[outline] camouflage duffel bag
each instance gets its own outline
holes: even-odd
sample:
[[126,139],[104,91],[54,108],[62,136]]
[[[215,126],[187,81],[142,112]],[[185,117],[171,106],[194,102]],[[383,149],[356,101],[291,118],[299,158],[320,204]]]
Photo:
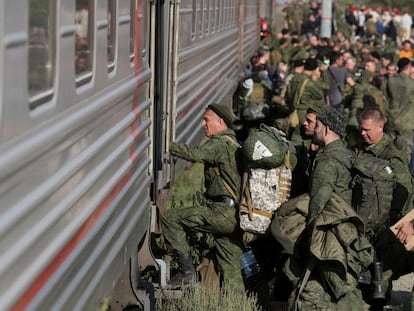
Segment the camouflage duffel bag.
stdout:
[[289,165],[284,164],[279,167],[267,170],[258,168],[249,170],[248,179],[239,207],[240,227],[245,231],[257,234],[265,234],[271,223],[275,211],[285,202],[289,199],[292,175]]

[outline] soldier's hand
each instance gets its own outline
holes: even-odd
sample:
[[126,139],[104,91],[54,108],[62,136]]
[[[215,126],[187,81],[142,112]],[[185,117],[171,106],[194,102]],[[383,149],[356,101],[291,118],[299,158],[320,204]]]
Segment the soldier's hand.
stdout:
[[395,227],[398,231],[396,236],[399,240],[401,243],[405,244],[410,236],[414,235],[414,228],[412,223],[411,222],[407,222],[399,225]]

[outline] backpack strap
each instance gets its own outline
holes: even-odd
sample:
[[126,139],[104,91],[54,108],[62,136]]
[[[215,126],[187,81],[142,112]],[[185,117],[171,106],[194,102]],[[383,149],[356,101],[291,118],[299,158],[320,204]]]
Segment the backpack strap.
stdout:
[[300,101],[305,89],[306,85],[310,79],[305,79],[301,86],[300,90],[299,91],[298,102]]
[[287,153],[286,151],[285,159],[284,163],[285,165],[288,169],[292,169],[292,165],[290,161],[290,150],[288,149]]
[[231,196],[235,203],[239,202],[238,201],[237,197],[235,193],[231,187],[226,181],[220,172],[219,166],[214,168],[216,175],[222,178],[224,186]]
[[[220,170],[218,166],[213,168],[217,176],[219,176],[223,181],[224,186],[231,196],[235,203],[240,203],[237,201],[239,201],[235,192],[230,185],[224,178],[220,171]],[[231,142],[232,144],[238,148],[240,148],[240,144],[232,137],[227,135],[224,135],[224,138]]]
[[300,296],[309,280],[311,273],[315,265],[315,260],[312,258],[311,258],[308,263],[306,267],[306,269],[299,282],[300,282],[300,285],[297,292],[296,292],[294,304],[294,311],[300,310],[299,309],[299,302]]
[[240,147],[240,144],[234,139],[230,136],[226,135],[222,136],[229,141],[238,148]]

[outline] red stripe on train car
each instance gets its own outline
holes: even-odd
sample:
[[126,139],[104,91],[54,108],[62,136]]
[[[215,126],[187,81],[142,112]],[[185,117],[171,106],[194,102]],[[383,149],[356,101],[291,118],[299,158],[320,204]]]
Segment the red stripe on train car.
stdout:
[[[137,119],[132,122],[130,129],[130,133],[134,138],[134,142],[139,135],[137,123],[136,121],[141,112],[138,106],[139,97],[138,94],[138,88],[140,84],[140,80],[139,69],[141,64],[140,61],[140,35],[139,28],[140,30],[139,24],[143,19],[142,4],[142,0],[138,1],[137,8],[135,14],[135,40],[134,45],[135,43],[134,54],[134,65],[135,75],[137,79],[137,89],[133,92],[132,110]],[[133,144],[130,149],[130,157],[134,163],[139,155],[136,153],[136,149]]]
[[61,265],[69,256],[71,253],[79,244],[95,224],[100,217],[105,211],[113,200],[115,199],[122,189],[132,176],[132,172],[128,172],[127,174],[114,189],[97,209],[93,213],[82,226],[74,236],[39,276],[24,294],[10,310],[13,311],[19,311],[24,310],[36,295]]
[[[44,270],[11,308],[10,311],[20,311],[25,309],[57,270],[79,244],[82,240],[91,230],[101,216],[122,190],[130,179],[132,175],[132,171],[129,171],[95,211],[92,214],[86,221],[74,236]],[[142,20],[142,0],[138,1],[138,5],[135,16],[136,21],[135,26],[135,42],[134,61],[135,73],[137,80],[137,86],[140,85],[139,77],[137,68],[139,68],[140,52],[139,20]],[[133,93],[132,110],[137,117],[140,113],[138,106],[138,89]],[[138,134],[136,120],[131,125],[130,132],[136,141]],[[136,162],[138,157],[134,145],[130,149],[130,160],[134,163]]]

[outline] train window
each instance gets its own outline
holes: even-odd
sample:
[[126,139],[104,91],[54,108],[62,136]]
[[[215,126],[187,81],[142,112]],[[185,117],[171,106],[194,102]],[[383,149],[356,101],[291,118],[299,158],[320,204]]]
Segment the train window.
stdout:
[[108,3],[108,46],[107,50],[108,68],[108,72],[110,72],[114,70],[115,66],[115,57],[116,37],[117,13],[116,0],[109,0]]
[[92,47],[92,26],[93,18],[92,9],[93,7],[92,0],[76,0],[76,10],[75,19],[76,31],[75,50],[76,54],[75,59],[75,63],[76,81],[78,86],[90,81],[92,77],[91,71],[93,58]]
[[215,10],[215,18],[214,16],[215,24],[215,30],[218,32],[220,29],[220,9],[221,1],[217,1],[216,3]]
[[199,1],[199,5],[197,8],[197,33],[199,38],[201,38],[203,34],[203,6],[204,8],[203,2],[205,1]]
[[208,35],[209,33],[209,29],[210,11],[210,0],[206,0],[203,9],[204,28],[204,30],[205,35]]
[[230,6],[230,2],[231,1],[227,0],[224,2],[224,6],[223,15],[224,15],[223,22],[223,29],[228,29],[229,27],[229,17],[230,9],[229,4]]
[[197,27],[197,2],[198,1],[194,0],[192,2],[192,36],[193,41],[196,37]]
[[220,1],[219,10],[218,29],[220,32],[221,30],[222,32],[224,23],[223,24],[224,13],[225,5],[225,1]]
[[49,100],[53,96],[54,68],[55,42],[54,38],[55,34],[54,5],[54,0],[29,0],[29,27],[28,31],[29,35],[28,42],[28,88],[30,100],[29,101],[29,108],[32,109]]
[[134,61],[135,41],[135,35],[136,29],[135,31],[136,25],[136,0],[131,0],[130,11],[131,16],[130,29],[130,60],[132,64]]
[[235,0],[232,1],[231,18],[231,22],[232,26],[237,26],[238,22],[237,17],[239,16],[236,14],[237,10],[236,9],[238,5]]
[[209,11],[209,20],[210,24],[209,25],[210,33],[214,33],[215,31],[215,18],[216,2],[215,0],[211,0],[210,2]]

